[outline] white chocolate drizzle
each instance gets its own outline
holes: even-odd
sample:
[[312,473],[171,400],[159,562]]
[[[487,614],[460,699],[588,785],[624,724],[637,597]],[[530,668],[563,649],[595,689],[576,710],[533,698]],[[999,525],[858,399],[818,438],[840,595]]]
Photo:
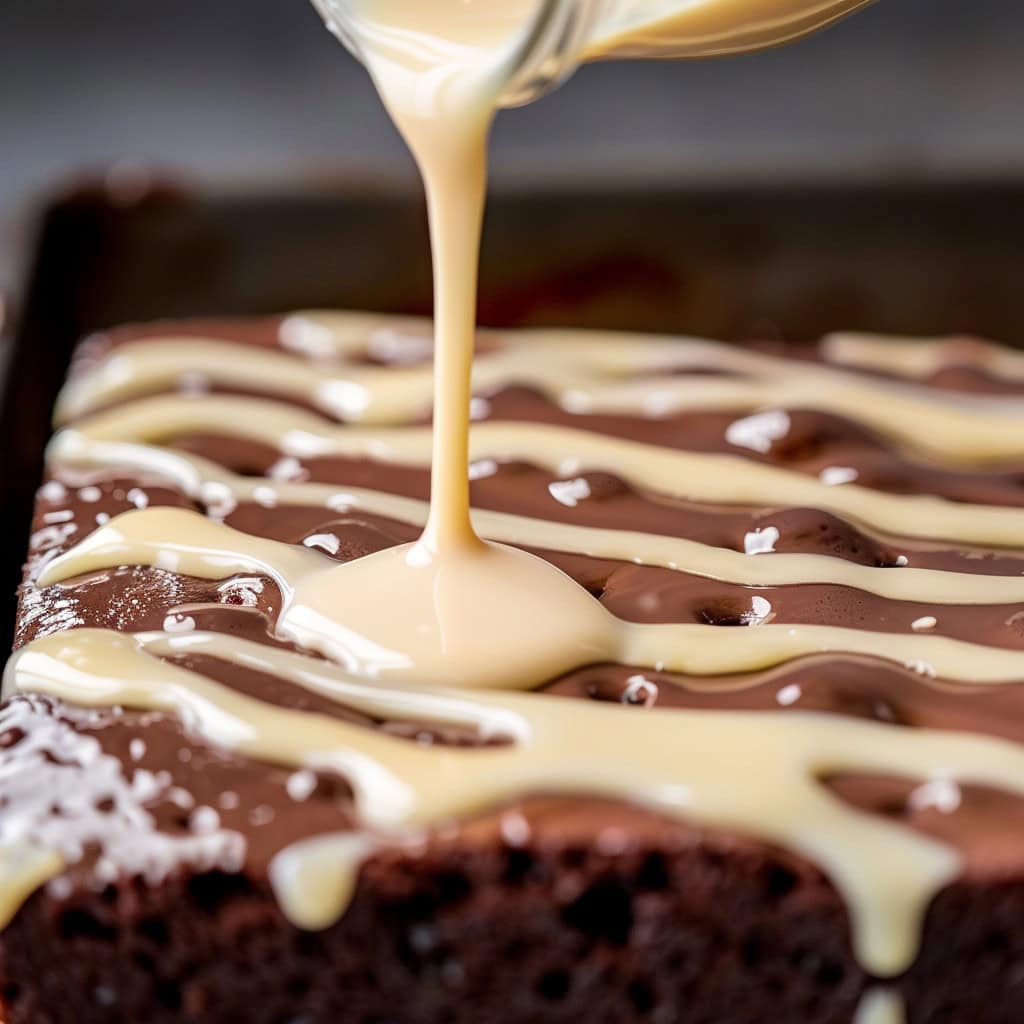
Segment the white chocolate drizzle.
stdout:
[[[806,506],[824,509],[882,532],[907,537],[1006,547],[1024,547],[1024,524],[1019,509],[949,501],[940,497],[883,493],[852,483],[837,488],[795,471],[749,461],[741,456],[675,450],[548,424],[487,422],[473,424],[462,482],[468,487],[468,462],[488,458],[498,460],[521,459],[558,472],[565,463],[611,471],[639,488],[674,498],[708,503],[777,507]],[[336,455],[423,466],[431,465],[431,428],[422,427],[359,428],[342,426],[279,402],[229,396],[209,396],[201,401],[162,395],[94,415],[57,436],[52,457],[73,459],[84,441],[161,442],[189,433],[206,433],[261,442],[301,459]]]
[[[749,412],[768,407],[811,409],[841,415],[936,461],[956,465],[1024,460],[1024,399],[928,393],[899,382],[866,378],[823,365],[751,352],[696,339],[610,337],[600,332],[538,331],[489,333],[501,343],[474,362],[473,389],[488,391],[512,384],[534,386],[571,412],[661,414],[709,410]],[[275,350],[247,350],[241,360],[237,345],[212,339],[155,338],[128,343],[113,350],[91,373],[71,382],[57,410],[61,419],[77,417],[101,406],[174,386],[186,365],[214,382],[306,402],[341,421],[373,425],[398,424],[424,417],[433,407],[430,366],[378,368],[348,364],[330,368]],[[679,374],[680,369],[710,367],[747,375],[738,377]],[[634,379],[638,373],[675,372],[655,382]],[[376,330],[389,330],[387,318],[380,317]],[[341,333],[346,342],[353,336],[351,327]],[[332,332],[336,317],[321,325]],[[407,321],[400,320],[392,330],[399,331]],[[352,351],[345,342],[338,350]]]
[[832,363],[857,369],[870,370],[917,379],[924,379],[945,368],[953,366],[967,366],[981,370],[995,378],[1011,381],[1024,381],[1024,356],[1020,352],[980,339],[955,337],[936,339],[912,338],[838,332],[826,336],[821,343],[822,354]]
[[[503,543],[653,565],[753,587],[824,583],[853,587],[888,599],[946,604],[997,604],[1024,601],[1024,578],[906,567],[899,572],[886,571],[827,556],[799,553],[773,553],[772,559],[753,559],[741,553],[686,539],[626,530],[603,529],[549,521],[491,510],[475,509],[471,513],[474,528],[484,538]],[[215,514],[223,499],[231,505],[254,499],[254,492],[261,482],[237,475],[200,456],[147,445],[91,440],[85,430],[65,429],[51,445],[51,459],[63,465],[92,469],[158,473]],[[278,505],[321,505],[340,513],[356,510],[423,526],[426,522],[428,506],[425,502],[374,490],[313,483],[275,484]]]
[[[219,580],[241,572],[267,574],[279,585],[285,602],[278,629],[305,647],[327,652],[348,669],[377,680],[369,691],[325,686],[322,676],[338,670],[295,671],[286,654],[200,633],[172,640],[309,685],[366,713],[395,714],[394,698],[419,720],[472,721],[465,709],[427,710],[422,700],[450,700],[443,691],[397,691],[394,682],[465,687],[477,702],[486,686],[529,688],[576,664],[607,659],[700,675],[764,669],[802,655],[839,651],[883,657],[926,673],[966,682],[1000,682],[1022,678],[1024,660],[1019,654],[929,635],[878,634],[836,627],[762,625],[732,634],[726,646],[715,626],[638,626],[617,621],[566,579],[565,595],[577,611],[563,618],[547,646],[542,621],[525,619],[524,638],[508,644],[566,660],[494,658],[500,639],[485,628],[500,612],[479,601],[455,608],[451,621],[477,623],[461,635],[487,638],[485,659],[476,660],[436,642],[432,652],[388,649],[386,642],[364,643],[383,611],[367,598],[395,551],[340,566],[315,551],[256,539],[178,509],[128,512],[43,569],[42,585],[121,563],[146,564]],[[257,499],[262,482],[241,478],[200,457],[158,446],[182,434],[203,432],[261,440],[289,455],[348,454],[426,465],[430,438],[419,428],[344,428],[271,401],[214,397],[199,403],[162,395],[94,414],[59,433],[50,454],[57,462],[97,469],[119,467],[164,475],[201,501],[211,487],[232,503]],[[400,815],[394,808],[415,806],[394,782],[390,748],[369,730],[346,726],[351,755],[344,762],[291,759],[298,766],[331,764],[365,794],[358,804],[365,824],[385,837],[347,834],[302,842],[284,850],[273,866],[272,881],[284,908],[304,927],[325,927],[341,913],[353,893],[359,865],[383,842],[406,841],[415,830],[526,793],[563,789],[623,796],[672,814],[671,806],[592,774],[589,784],[563,781],[559,768],[543,779],[518,763],[482,803],[461,803],[446,785],[452,806]],[[489,540],[638,561],[753,585],[819,581],[849,585],[896,599],[942,602],[1004,603],[1023,599],[1020,579],[912,569],[877,570],[822,556],[773,554],[771,559],[756,558],[674,537],[588,528],[476,509],[472,525]],[[527,458],[555,469],[569,460],[615,470],[635,483],[679,498],[696,496],[664,485],[665,480],[698,480],[703,500],[819,504],[857,519],[847,502],[808,501],[835,492],[794,473],[751,464],[739,458],[682,453],[555,428],[481,423],[468,453],[475,459]],[[727,825],[807,853],[825,869],[849,901],[862,963],[878,974],[895,973],[911,961],[923,909],[934,892],[957,873],[955,855],[915,836],[913,858],[929,847],[932,867],[914,868],[920,888],[889,907],[885,925],[865,925],[882,913],[872,901],[893,899],[893,889],[862,878],[853,883],[832,862],[836,837],[799,787],[790,796],[814,822],[814,848],[748,821],[703,816],[693,809],[690,776],[682,816],[709,824]],[[863,522],[898,533],[931,537],[937,534],[982,543],[1021,543],[1016,511],[886,495],[845,486],[863,496],[853,503]],[[426,503],[377,492],[285,480],[274,482],[275,503],[326,504],[336,510],[359,509],[423,526],[429,517]],[[516,706],[547,713],[551,699],[501,694],[500,710],[511,718],[487,725],[486,735],[514,737],[516,759],[532,757],[532,719]],[[741,469],[761,477],[741,493],[725,489]],[[891,763],[880,767],[861,751],[852,770],[898,771]],[[945,526],[921,520],[922,506],[946,512]],[[903,767],[908,777],[934,781],[925,764]],[[639,746],[656,746],[643,721],[636,719]],[[865,1001],[864,1012],[889,1012],[887,998]],[[649,774],[649,792],[679,785]],[[719,733],[720,722],[700,715],[703,734]],[[829,731],[844,734],[853,723],[827,718]],[[824,722],[801,718],[799,728],[814,734]],[[632,722],[618,736],[620,754],[631,741]],[[573,735],[586,724],[571,705]],[[279,761],[263,746],[242,752]],[[440,564],[429,559],[420,568],[431,579]],[[360,594],[357,608],[338,600],[345,594]],[[450,754],[411,748],[428,760]],[[933,735],[937,747],[954,741],[948,734]],[[203,733],[212,742],[227,743],[223,735]],[[383,602],[394,612],[393,594],[386,591]],[[733,741],[719,734],[717,742],[729,750]],[[58,690],[66,697],[85,700],[81,693]],[[511,676],[495,664],[515,663]],[[950,776],[945,766],[935,776],[940,783]],[[416,601],[399,615],[414,617]],[[151,652],[171,653],[153,640]],[[357,765],[370,770],[357,781]],[[344,334],[355,347],[357,331]],[[417,547],[396,550],[415,556]]]
[[[218,580],[240,573],[263,572],[276,581],[284,602],[277,623],[277,633],[364,676],[479,688],[532,689],[576,667],[607,660],[703,676],[753,671],[811,654],[842,653],[880,657],[928,675],[961,682],[998,683],[1024,680],[1024,653],[920,632],[883,634],[837,626],[765,624],[737,631],[724,644],[720,627],[698,624],[641,625],[619,621],[566,575],[550,576],[551,566],[530,554],[486,545],[468,555],[478,563],[460,567],[454,587],[445,577],[446,562],[428,559],[420,564],[418,545],[401,546],[341,564],[308,548],[253,537],[188,510],[163,508],[125,512],[44,567],[37,581],[42,586],[127,563]],[[397,557],[408,562],[401,592],[377,586]],[[548,604],[532,601],[534,573],[543,564]],[[394,646],[394,619],[407,624],[402,646]],[[495,550],[503,551],[500,577],[489,560]],[[526,606],[514,606],[521,594],[527,598]]]
[[6,839],[0,844],[0,926],[6,925],[29,896],[43,884],[61,873],[65,865],[63,858],[54,850],[31,841]]
[[[178,681],[171,692],[82,688],[82,676],[72,686],[39,640],[12,667],[12,687],[34,689],[82,702],[110,701],[175,710],[209,741],[232,747],[241,722],[261,724],[238,751],[271,761],[337,771],[352,783],[367,832],[329,836],[289,846],[274,863],[271,879],[283,907],[302,927],[323,928],[337,918],[354,892],[359,865],[383,842],[406,842],[424,828],[528,792],[572,791],[619,796],[710,826],[731,827],[804,853],[819,863],[848,900],[861,964],[878,975],[896,974],[910,963],[927,901],[959,870],[954,852],[839,805],[815,781],[829,770],[890,771],[929,783],[978,779],[972,766],[953,772],[949,758],[963,738],[941,733],[927,735],[943,759],[889,762],[894,727],[867,752],[854,740],[859,724],[820,715],[780,719],[785,749],[806,751],[845,736],[850,764],[802,763],[803,785],[740,759],[750,771],[778,788],[757,801],[768,820],[755,820],[715,789],[717,765],[674,756],[650,764],[640,751],[672,748],[659,734],[687,720],[718,750],[763,744],[763,715],[674,713],[619,721],[614,748],[598,757],[616,777],[598,772],[577,741],[555,759],[535,744],[540,714],[550,730],[599,740],[588,710],[527,694],[485,698],[486,688],[527,689],[573,667],[606,659],[704,676],[765,669],[807,655],[841,652],[888,659],[925,674],[968,683],[1004,683],[1024,678],[1024,654],[927,634],[881,634],[839,627],[763,624],[730,634],[728,645],[713,625],[642,626],[617,621],[576,585],[526,554],[479,543],[466,527],[448,546],[412,545],[340,565],[315,550],[255,538],[178,509],[146,509],[121,515],[42,569],[41,586],[121,564],[148,565],[216,580],[251,572],[271,577],[281,591],[280,635],[327,655],[374,685],[357,690],[323,683],[334,669],[296,671],[291,655],[199,633],[141,640],[130,659],[191,649],[265,669],[379,717],[403,708],[420,720],[473,721],[466,707],[490,699],[506,719],[485,732],[514,740],[513,748],[482,752],[425,751],[373,731],[262,705],[163,662]],[[798,474],[734,457],[673,451],[559,427],[485,422],[474,427],[465,461],[524,458],[555,470],[568,463],[612,470],[641,487],[673,497],[750,504],[815,504],[892,534],[1009,546],[1024,542],[1017,510],[883,494],[849,484],[838,489]],[[56,463],[96,469],[120,467],[164,476],[200,501],[259,501],[266,482],[240,477],[205,459],[159,446],[187,433],[235,436],[270,444],[291,458],[338,454],[424,465],[430,462],[430,432],[414,427],[343,427],[265,398],[155,396],[89,415],[59,433],[50,451]],[[822,582],[850,585],[891,598],[934,603],[1006,603],[1024,599],[1022,579],[914,569],[878,570],[823,556],[780,554],[760,559],[678,538],[590,528],[477,509],[471,524],[487,540],[637,561],[752,585]],[[275,479],[273,502],[362,510],[420,525],[430,524],[427,504],[386,493]],[[976,739],[995,759],[988,783],[1018,792],[1013,744]],[[450,764],[479,753],[482,763],[507,765],[506,774],[467,773],[493,788],[468,794],[447,779],[468,774]],[[906,845],[898,883],[862,869],[866,859],[883,863]],[[108,640],[94,639],[92,678],[113,659]],[[445,690],[397,690],[396,685],[460,688],[473,697],[456,708]],[[488,590],[513,564],[525,574],[520,584]],[[456,565],[451,603],[438,598],[439,579]],[[623,755],[645,770],[645,787],[616,763]],[[863,1013],[889,1013],[889,996],[866,1000]],[[401,590],[379,587],[401,560]],[[393,641],[395,621],[418,624]],[[203,724],[202,710],[212,705],[215,728]],[[580,406],[578,387],[560,399]],[[492,554],[504,563],[498,574],[487,563]],[[878,828],[878,852],[864,845]],[[413,406],[395,407],[392,416],[407,416]],[[846,863],[838,848],[858,853]],[[409,781],[431,786],[427,796]],[[981,465],[992,453],[973,452]]]
[[[410,831],[492,807],[524,793],[576,793],[619,797],[710,827],[732,828],[801,852],[817,862],[847,899],[857,954],[866,969],[885,977],[906,969],[915,954],[920,917],[934,893],[957,874],[958,856],[937,842],[843,804],[819,784],[820,778],[849,770],[927,779],[948,778],[1024,793],[1024,749],[1003,739],[892,726],[799,712],[777,715],[748,712],[641,711],[550,696],[451,692],[358,683],[339,669],[290,652],[253,646],[215,634],[129,636],[86,628],[42,638],[15,655],[4,678],[7,692],[40,692],[85,705],[113,705],[175,712],[203,739],[259,759],[288,766],[339,771],[352,786],[362,821],[388,838],[408,839]],[[475,748],[425,748],[378,731],[319,715],[272,707],[157,657],[198,650],[244,665],[249,657],[302,686],[313,672],[322,694],[333,679],[340,703],[354,695],[364,710],[376,704],[381,716],[401,705],[428,720],[447,720],[458,706],[464,721],[498,714],[514,741],[511,746]],[[287,890],[286,905],[309,908],[313,899],[333,893],[332,914],[323,913],[319,924],[340,914],[351,891],[352,861],[336,865],[344,877],[325,880],[322,866],[305,870],[294,862],[275,881]],[[367,849],[356,841],[357,862]]]
[[318,836],[291,844],[275,856],[269,867],[270,881],[279,904],[290,921],[299,927],[312,931],[322,930],[335,923],[353,898],[357,882],[359,866],[377,850],[380,844],[367,834],[348,832]]

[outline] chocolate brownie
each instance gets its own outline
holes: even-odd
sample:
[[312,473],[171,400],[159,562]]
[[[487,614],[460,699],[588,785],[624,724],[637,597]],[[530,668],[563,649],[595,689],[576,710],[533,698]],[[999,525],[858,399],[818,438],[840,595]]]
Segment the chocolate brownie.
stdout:
[[[950,867],[914,919],[911,956],[886,971],[863,955],[862,910],[826,858],[759,830],[585,786],[502,788],[496,803],[406,826],[382,839],[363,811],[357,779],[329,765],[293,763],[215,740],[183,709],[86,693],[64,648],[81,636],[136,638],[149,659],[268,709],[359,730],[475,770],[471,757],[515,748],[517,737],[463,720],[352,700],[275,671],[271,651],[312,672],[333,668],[278,627],[289,581],[262,570],[191,576],[169,559],[138,563],[110,544],[82,571],[50,579],[60,560],[131,516],[165,508],[200,514],[214,526],[343,564],[416,538],[429,483],[426,463],[269,438],[271,412],[342,434],[358,418],[350,391],[305,387],[305,370],[332,381],[419,380],[430,371],[427,329],[416,322],[306,315],[286,318],[155,324],[117,329],[84,342],[58,414],[61,423],[38,499],[0,728],[0,877],[9,919],[0,935],[0,998],[7,1023],[140,1021],[393,1024],[646,1021],[664,1024],[834,1024],[882,1019],[879,998],[900,997],[910,1024],[1008,1024],[1024,1019],[1024,780],[1017,759],[1024,726],[1024,364],[1015,353],[969,339],[915,344],[837,336],[810,350],[752,345],[744,350],[672,340],[587,391],[511,364],[477,389],[476,423],[586,433],[591,440],[700,460],[655,485],[626,459],[560,464],[504,450],[472,462],[471,498],[495,529],[533,523],[521,546],[558,566],[617,620],[643,627],[700,627],[693,645],[712,644],[714,667],[584,661],[508,705],[602,709],[628,723],[685,713],[682,723],[762,721],[766,739],[782,723],[864,738],[864,763],[821,770],[814,784],[841,819],[896,842],[912,836]],[[315,924],[292,911],[280,880],[287,853],[321,837],[361,843],[353,893]],[[901,773],[885,753],[915,739],[963,744],[944,773],[940,755]],[[747,639],[791,633],[795,649],[754,664],[742,651]],[[412,406],[358,428],[423,432],[430,411]],[[735,467],[736,491],[711,492],[692,466]],[[513,333],[482,332],[480,367],[520,343]],[[566,549],[553,527],[591,530],[607,547]],[[653,557],[644,538],[677,542],[691,562]],[[235,360],[191,358],[207,338]],[[807,641],[836,626],[851,645]],[[928,416],[949,419],[948,439],[930,432]],[[757,753],[737,746],[726,757],[753,766]],[[616,555],[626,534],[636,557]],[[160,430],[145,424],[160,401]]]

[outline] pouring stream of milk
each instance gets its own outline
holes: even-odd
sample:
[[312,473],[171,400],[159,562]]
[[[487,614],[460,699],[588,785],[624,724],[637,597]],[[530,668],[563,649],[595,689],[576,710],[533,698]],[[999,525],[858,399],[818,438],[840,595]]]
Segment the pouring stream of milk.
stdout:
[[[452,658],[514,659],[525,649],[591,646],[602,629],[595,601],[550,564],[517,550],[481,541],[470,524],[468,456],[470,383],[475,327],[478,257],[487,178],[487,141],[493,117],[524,67],[532,67],[541,80],[554,81],[559,72],[542,67],[546,47],[566,61],[565,40],[571,35],[580,57],[623,55],[709,55],[759,47],[792,39],[864,5],[868,0],[610,0],[428,0],[315,0],[323,15],[366,65],[388,110],[419,166],[427,195],[433,253],[435,304],[434,422],[430,515],[423,536],[416,544],[380,552],[350,567],[352,580],[336,592],[350,630],[372,644],[390,649],[401,662],[434,667]],[[538,608],[548,624],[538,635]]]

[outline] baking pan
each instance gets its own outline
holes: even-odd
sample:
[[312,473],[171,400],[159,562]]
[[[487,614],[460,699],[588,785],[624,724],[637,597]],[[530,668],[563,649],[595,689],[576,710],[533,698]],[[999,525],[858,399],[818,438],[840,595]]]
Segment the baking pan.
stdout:
[[[809,340],[835,328],[922,334],[972,332],[1010,342],[1024,339],[1024,184],[960,184],[872,187],[775,187],[758,190],[565,190],[494,195],[489,208],[482,265],[480,320],[487,324],[559,323],[681,332],[724,338],[775,337]],[[351,185],[339,190],[261,194],[196,194],[163,185],[134,193],[87,185],[55,201],[43,216],[0,415],[0,510],[7,525],[0,555],[0,643],[10,645],[15,598],[55,395],[78,337],[122,321],[195,315],[267,313],[306,307],[343,307],[408,312],[429,312],[430,282],[425,216],[418,195]]]

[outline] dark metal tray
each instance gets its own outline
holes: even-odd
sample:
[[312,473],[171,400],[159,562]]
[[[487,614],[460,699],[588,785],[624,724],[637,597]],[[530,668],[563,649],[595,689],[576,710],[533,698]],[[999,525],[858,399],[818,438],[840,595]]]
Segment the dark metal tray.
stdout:
[[[1024,338],[1024,184],[877,187],[776,187],[760,190],[593,190],[496,194],[489,209],[482,268],[480,322],[496,325],[542,322],[674,331],[728,338],[779,336],[801,339],[844,328],[924,334],[969,331],[1013,342]],[[0,553],[0,644],[9,643],[34,491],[39,482],[52,405],[76,339],[89,332],[123,321],[196,315],[266,313],[306,307],[345,307],[414,312],[429,311],[430,282],[425,221],[419,197],[353,186],[333,193],[194,195],[161,186],[131,200],[97,186],[82,188],[52,204],[43,219],[0,416],[0,511],[7,525]]]

